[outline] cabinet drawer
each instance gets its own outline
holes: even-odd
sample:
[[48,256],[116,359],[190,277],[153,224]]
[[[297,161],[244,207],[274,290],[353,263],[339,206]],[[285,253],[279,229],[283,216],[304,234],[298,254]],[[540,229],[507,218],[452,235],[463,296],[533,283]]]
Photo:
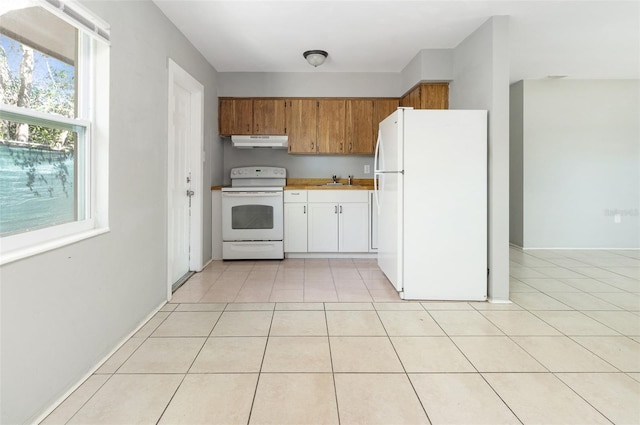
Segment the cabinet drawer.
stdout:
[[284,203],[307,203],[307,190],[284,190]]
[[368,202],[368,191],[364,190],[312,190],[308,192],[308,202],[330,202],[337,203],[360,202]]

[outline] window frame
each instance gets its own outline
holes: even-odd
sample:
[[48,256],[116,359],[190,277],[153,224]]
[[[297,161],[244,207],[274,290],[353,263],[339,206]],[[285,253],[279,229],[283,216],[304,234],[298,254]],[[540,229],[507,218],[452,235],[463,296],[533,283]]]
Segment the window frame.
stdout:
[[[109,33],[108,26],[74,1],[58,0],[58,8],[54,7],[49,0],[40,0],[37,5],[78,29],[77,49],[78,53],[77,109],[79,118],[70,118],[0,103],[0,111],[5,118],[21,122],[79,128],[84,129],[84,146],[77,146],[78,153],[83,155],[83,161],[77,161],[85,167],[83,175],[76,176],[84,179],[81,184],[86,189],[77,197],[84,197],[84,218],[72,222],[50,226],[0,237],[0,266],[12,262],[61,247],[108,232],[109,128],[109,68],[110,56],[108,38]],[[86,22],[101,23],[100,31],[88,32]],[[85,19],[77,22],[68,16],[70,10]]]

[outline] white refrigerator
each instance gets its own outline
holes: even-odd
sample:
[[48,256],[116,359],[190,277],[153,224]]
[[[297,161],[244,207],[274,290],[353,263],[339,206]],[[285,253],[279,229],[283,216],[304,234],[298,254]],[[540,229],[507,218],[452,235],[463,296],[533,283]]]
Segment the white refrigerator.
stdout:
[[374,163],[376,180],[375,197],[378,210],[378,265],[404,299],[423,300],[486,300],[488,275],[487,262],[487,110],[416,110],[408,108],[399,108],[380,123]]

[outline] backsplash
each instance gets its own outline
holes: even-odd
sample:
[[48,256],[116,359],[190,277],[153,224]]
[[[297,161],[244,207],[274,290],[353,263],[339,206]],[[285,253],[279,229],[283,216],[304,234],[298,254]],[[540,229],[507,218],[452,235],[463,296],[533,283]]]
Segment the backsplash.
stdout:
[[[345,178],[349,175],[359,178],[373,179],[373,155],[290,155],[283,149],[241,149],[233,148],[229,138],[220,138],[224,146],[224,184],[230,184],[230,170],[235,167],[250,166],[272,166],[283,167],[287,169],[287,178],[330,178],[333,174],[341,178]],[[364,174],[364,165],[370,165],[370,174]]]

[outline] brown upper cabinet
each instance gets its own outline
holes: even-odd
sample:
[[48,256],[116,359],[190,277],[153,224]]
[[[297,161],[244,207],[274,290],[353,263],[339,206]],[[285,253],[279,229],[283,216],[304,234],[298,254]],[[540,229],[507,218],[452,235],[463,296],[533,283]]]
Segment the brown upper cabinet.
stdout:
[[400,102],[400,106],[407,107],[412,107],[415,109],[448,109],[449,88],[447,83],[420,83],[401,98]]
[[393,98],[219,98],[219,127],[221,136],[242,135],[289,135],[288,152],[294,154],[374,154],[379,122],[401,106],[412,106],[417,109],[445,109],[448,105],[448,83],[421,83],[401,99]]
[[316,153],[317,145],[317,116],[318,104],[315,99],[288,99],[286,102],[286,130],[289,137],[288,148],[288,153]]
[[252,99],[234,98],[221,98],[219,101],[219,129],[220,135],[251,135],[253,126],[253,112]]
[[345,123],[346,103],[346,99],[318,99],[317,130],[317,137],[316,152],[320,154],[333,154],[345,152]]
[[379,99],[375,99],[373,105],[373,120],[372,137],[373,143],[371,153],[373,153],[375,149],[376,144],[378,135],[379,123],[396,110],[399,106],[399,99],[391,98],[383,98]]
[[373,124],[373,117],[374,101],[370,99],[348,99],[346,102],[346,145],[343,153],[356,154],[368,154],[373,153],[374,143],[372,130]]
[[400,99],[400,106],[405,107],[411,107],[415,109],[420,109],[420,86],[418,85],[406,94]]
[[255,99],[247,98],[221,98],[219,102],[219,126],[220,134],[225,136],[236,135],[281,135],[285,134],[285,99],[277,99],[259,98]]
[[274,99],[258,98],[253,100],[253,135],[285,135],[285,99]]

